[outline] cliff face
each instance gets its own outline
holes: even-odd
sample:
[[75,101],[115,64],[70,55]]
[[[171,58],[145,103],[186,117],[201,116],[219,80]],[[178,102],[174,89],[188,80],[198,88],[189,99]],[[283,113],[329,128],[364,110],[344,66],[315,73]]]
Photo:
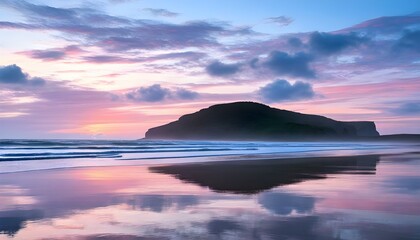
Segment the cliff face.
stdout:
[[377,130],[374,122],[362,121],[358,121],[360,122],[346,122],[349,124],[353,126],[356,130],[357,136],[367,137],[372,136],[379,136],[379,134]]
[[262,104],[250,102],[239,102],[234,103],[215,105],[192,114],[188,114],[183,116],[177,121],[161,126],[149,129],[146,134],[146,138],[161,139],[190,139],[245,140],[265,140],[315,138],[345,138],[363,136],[378,136],[378,133],[373,122],[341,122],[321,116],[304,114],[272,108]]

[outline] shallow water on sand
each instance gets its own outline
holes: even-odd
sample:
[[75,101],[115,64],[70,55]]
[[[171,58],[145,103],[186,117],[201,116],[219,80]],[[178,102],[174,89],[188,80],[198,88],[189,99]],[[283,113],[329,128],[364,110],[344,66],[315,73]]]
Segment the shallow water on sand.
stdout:
[[0,239],[68,239],[72,240],[115,239],[119,240],[146,239],[373,239],[420,239],[420,154],[406,154],[307,158],[299,159],[263,160],[130,166],[84,167],[0,174]]

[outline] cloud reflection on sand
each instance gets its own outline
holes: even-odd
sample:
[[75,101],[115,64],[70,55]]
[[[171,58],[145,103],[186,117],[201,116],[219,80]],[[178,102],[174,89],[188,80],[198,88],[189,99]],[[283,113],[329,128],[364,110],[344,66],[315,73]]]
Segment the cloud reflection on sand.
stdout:
[[[419,192],[409,193],[406,189],[412,189],[412,181],[400,180],[396,186],[388,183],[403,173],[408,177],[413,176],[420,166],[417,156],[412,156],[410,164],[398,161],[398,157],[355,156],[338,158],[293,160],[293,162],[265,161],[259,163],[252,161],[236,162],[188,164],[154,167],[132,166],[67,169],[5,174],[0,177],[0,199],[8,199],[0,209],[0,239],[72,239],[76,240],[111,239],[244,239],[398,239],[419,237],[416,230],[420,227],[420,215],[418,210]],[[33,201],[18,201],[19,198],[29,198]],[[394,191],[403,188],[403,193]],[[391,169],[398,169],[396,174]],[[6,191],[7,187],[15,190]]]

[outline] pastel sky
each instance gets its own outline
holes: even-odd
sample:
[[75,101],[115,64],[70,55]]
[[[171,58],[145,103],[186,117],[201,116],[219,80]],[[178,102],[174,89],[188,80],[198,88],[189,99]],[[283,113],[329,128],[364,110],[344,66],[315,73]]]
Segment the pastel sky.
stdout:
[[178,119],[182,115],[218,103],[237,101],[257,101],[282,109],[322,115],[342,121],[367,120],[375,121],[380,134],[407,133],[420,133],[420,0],[366,0],[346,1],[324,0],[315,1],[305,0],[284,1],[276,0],[232,0],[226,1],[198,0],[89,0],[58,1],[46,0],[0,0],[0,138],[79,138],[134,139],[143,137],[146,129]]

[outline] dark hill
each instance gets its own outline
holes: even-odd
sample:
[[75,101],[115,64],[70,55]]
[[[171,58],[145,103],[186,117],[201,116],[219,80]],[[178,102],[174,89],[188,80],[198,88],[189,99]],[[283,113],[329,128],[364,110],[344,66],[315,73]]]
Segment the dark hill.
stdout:
[[197,112],[180,117],[178,121],[172,122],[165,125],[149,129],[146,133],[146,138],[151,139],[192,139],[237,140],[268,140],[291,139],[349,138],[356,137],[379,136],[375,126],[374,122],[343,122],[316,115],[311,115],[273,108],[262,104],[251,102],[237,102],[233,103],[215,105]]

